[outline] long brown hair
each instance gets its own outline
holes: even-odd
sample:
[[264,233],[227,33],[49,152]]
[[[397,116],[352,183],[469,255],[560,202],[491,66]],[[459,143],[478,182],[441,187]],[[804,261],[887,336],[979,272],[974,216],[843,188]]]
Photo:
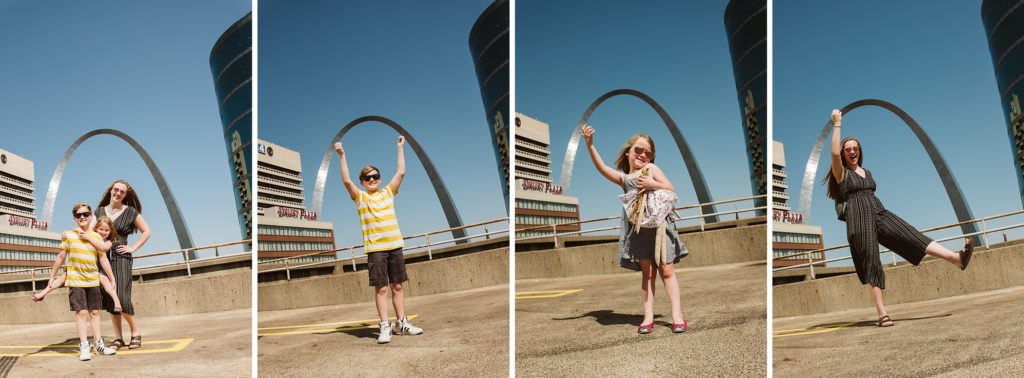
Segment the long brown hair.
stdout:
[[[827,191],[826,193],[827,197],[834,200],[839,198],[840,194],[839,184],[830,167],[827,174],[822,180],[822,184],[827,186]],[[840,144],[840,157],[844,169],[849,166],[845,155],[843,152],[846,143],[850,141],[855,141],[860,150],[858,155],[859,159],[858,165],[862,167],[863,166],[864,158],[863,149],[860,141],[854,137],[845,137]]]
[[142,206],[137,194],[128,182],[122,179],[118,179],[111,184],[107,189],[97,207],[103,207],[107,205],[111,202],[111,191],[114,185],[119,183],[125,185],[127,189],[127,192],[123,201],[123,205],[133,206],[141,215],[142,211]]
[[114,226],[112,219],[106,215],[102,215],[97,218],[96,223],[93,228],[94,233],[96,229],[101,224],[106,224],[110,232],[108,240],[116,242],[121,241],[121,237]]
[[630,137],[627,142],[620,151],[615,161],[616,168],[623,172],[628,174],[630,171],[630,167],[628,154],[630,149],[638,139],[643,138],[647,140],[650,145],[650,151],[649,162],[654,163],[656,154],[655,151],[655,145],[653,140],[647,133],[641,132]]

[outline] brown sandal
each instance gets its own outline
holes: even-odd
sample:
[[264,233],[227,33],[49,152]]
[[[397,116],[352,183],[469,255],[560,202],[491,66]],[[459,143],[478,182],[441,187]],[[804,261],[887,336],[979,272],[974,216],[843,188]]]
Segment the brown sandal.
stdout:
[[116,350],[119,350],[125,346],[124,340],[120,339],[116,339],[111,342],[110,347]]
[[141,348],[142,343],[141,342],[142,337],[141,335],[139,336],[132,336],[131,339],[129,346],[129,349],[134,349]]
[[886,314],[886,315],[881,316],[878,321],[878,327],[889,327],[894,325],[894,323],[890,316]]
[[970,262],[973,252],[973,238],[967,238],[965,242],[964,249],[957,253],[960,255],[961,265],[961,270],[965,270]]

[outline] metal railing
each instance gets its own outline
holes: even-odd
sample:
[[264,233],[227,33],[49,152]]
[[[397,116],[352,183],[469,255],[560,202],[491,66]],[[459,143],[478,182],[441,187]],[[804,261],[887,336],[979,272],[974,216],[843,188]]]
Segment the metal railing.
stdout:
[[[988,229],[988,223],[993,220],[1023,214],[1024,209],[1010,212],[954,223],[921,229],[919,231],[924,233],[953,228],[970,223],[981,223],[981,231],[964,234],[959,234],[952,236],[933,240],[936,242],[941,242],[969,237],[981,236],[984,248],[990,248],[989,234],[1024,227],[1024,222]],[[809,267],[810,272],[810,278],[815,279],[814,265],[818,265],[853,259],[851,255],[843,257],[813,261],[809,258],[807,263],[773,268],[773,272]],[[790,259],[794,257],[817,253],[822,253],[849,248],[849,243],[825,248],[772,257],[772,261]],[[879,250],[879,254],[890,253],[892,267],[897,264],[897,254],[888,248]]]
[[[424,244],[402,248],[404,253],[426,248],[428,260],[433,260],[433,251],[435,247],[447,244],[454,244],[461,241],[471,241],[476,238],[490,239],[494,235],[508,234],[508,217],[483,222],[403,237],[403,240],[424,239]],[[364,248],[363,244],[331,250],[318,251],[299,255],[260,261],[257,265],[284,264],[284,267],[259,270],[257,274],[285,271],[287,280],[291,280],[291,270],[312,266],[349,260],[351,264],[353,271],[357,270],[356,258],[357,258],[356,250]],[[483,232],[475,235],[470,235],[460,238],[452,238],[437,241],[437,234],[448,234],[455,230],[463,230],[482,226]],[[296,265],[291,265],[290,260],[330,254],[334,254],[333,258]],[[348,258],[337,257],[342,253],[346,251],[350,253]],[[499,224],[496,231],[490,231],[494,224]],[[433,235],[435,240],[431,241]]]
[[[188,278],[192,276],[192,264],[198,262],[219,258],[247,254],[251,254],[251,251],[246,251],[224,254],[220,253],[221,248],[237,245],[251,243],[251,239],[247,239],[238,241],[197,247],[134,256],[135,260],[150,258],[181,253],[183,261],[135,268],[134,270],[181,264],[184,262]],[[52,266],[12,271],[0,272],[0,276],[19,274],[28,274],[31,282],[33,292],[37,290],[36,283],[37,279],[49,278],[49,273],[44,274],[42,273],[52,269]],[[190,259],[193,252],[212,249],[214,253],[212,257],[197,259]],[[0,282],[15,282],[13,281],[4,281],[0,280]],[[62,265],[63,270],[67,269]]]
[[[534,239],[547,238],[553,238],[555,244],[557,247],[559,236],[581,235],[591,233],[613,230],[617,230],[620,226],[618,225],[614,226],[583,230],[581,225],[586,224],[621,219],[621,215],[593,219],[539,226],[528,227],[516,230],[517,233],[526,231],[551,229],[551,234],[526,237],[516,237],[516,242]],[[705,217],[730,214],[735,214],[738,219],[740,213],[753,212],[760,210],[765,210],[767,206],[759,206],[755,205],[749,208],[737,209],[706,214],[702,211],[704,206],[743,202],[767,198],[767,195],[758,195],[727,200],[687,205],[675,208],[676,211],[696,210],[698,214],[693,216],[681,217],[680,221],[694,220],[698,220],[701,232],[705,231],[706,222]],[[567,231],[559,233],[556,229],[561,226],[569,226],[572,225],[579,225],[582,230],[574,231]]]

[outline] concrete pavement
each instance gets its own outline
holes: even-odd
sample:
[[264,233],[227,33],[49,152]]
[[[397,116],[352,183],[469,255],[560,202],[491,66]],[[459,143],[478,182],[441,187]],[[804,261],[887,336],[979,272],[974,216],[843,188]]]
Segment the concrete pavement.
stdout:
[[638,335],[635,329],[642,319],[640,273],[608,274],[562,278],[517,280],[516,321],[516,375],[521,377],[556,376],[724,376],[764,377],[767,373],[766,352],[766,264],[755,262],[677,269],[681,290],[683,315],[692,329],[684,334],[673,334],[667,325],[671,322],[670,308],[660,278],[656,288],[655,319],[657,324],[652,334]]
[[[156,377],[204,376],[223,377],[249,377],[251,372],[251,309],[222,312],[158,317],[138,316],[144,337],[142,348],[133,350],[124,349],[114,356],[93,355],[91,361],[83,362],[78,359],[78,338],[71,311],[67,312],[67,322],[61,323],[21,325],[0,325],[0,376],[19,377],[63,376],[114,376],[127,374],[131,376]],[[104,339],[109,342],[113,338],[112,325],[107,319],[101,323]]]
[[889,376],[912,377],[937,376],[951,377],[1004,376],[1024,376],[1024,306],[1024,285],[1010,288],[939,299],[885,306],[895,322],[894,327],[880,328],[875,325],[877,317],[874,308],[849,310],[821,314],[779,318],[773,320],[773,371],[775,377],[796,377],[828,375],[839,376]]
[[[430,376],[507,377],[509,363],[508,284],[469,290],[418,296],[407,296],[405,301],[407,312],[414,324],[424,329],[424,334],[413,336],[394,336],[390,344],[377,345],[376,340],[378,332],[376,310],[372,301],[342,305],[259,312],[258,351],[259,375],[263,377],[352,376]],[[389,307],[389,313],[394,317],[393,308]]]

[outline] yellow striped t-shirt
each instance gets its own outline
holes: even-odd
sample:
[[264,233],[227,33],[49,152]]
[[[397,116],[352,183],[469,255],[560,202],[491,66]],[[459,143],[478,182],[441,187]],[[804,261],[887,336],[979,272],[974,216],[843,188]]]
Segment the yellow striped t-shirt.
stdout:
[[[70,287],[93,287],[100,286],[99,271],[98,261],[101,254],[91,243],[83,237],[80,237],[76,231],[66,231],[64,234],[64,240],[60,245],[60,249],[67,252],[67,277],[65,282],[65,286]],[[92,231],[87,231],[88,234],[98,239],[102,239],[98,234]]]
[[364,251],[367,253],[391,250],[404,247],[404,242],[397,221],[393,204],[394,192],[389,184],[372,194],[360,190],[354,201],[357,206],[357,210],[361,220],[362,231],[364,243]]

